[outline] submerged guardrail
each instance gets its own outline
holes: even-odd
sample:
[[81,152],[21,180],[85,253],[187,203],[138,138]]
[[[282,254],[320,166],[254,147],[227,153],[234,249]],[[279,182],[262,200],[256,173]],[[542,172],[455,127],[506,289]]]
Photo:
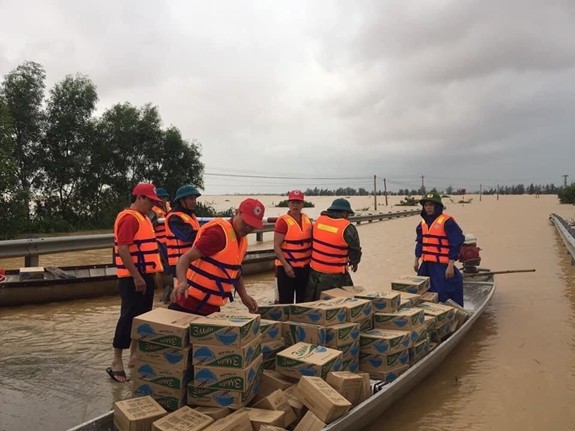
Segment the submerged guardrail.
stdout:
[[[114,242],[113,233],[108,234],[99,234],[35,238],[0,241],[0,258],[23,257],[25,258],[24,266],[29,267],[38,266],[40,255],[109,248],[113,246]],[[421,210],[406,210],[393,212],[370,214],[350,217],[349,220],[353,223],[360,224],[363,222],[368,222],[379,221],[415,215],[419,214]],[[263,229],[253,232],[256,236],[256,241],[263,241],[263,233],[274,231],[274,223],[265,223]]]
[[551,214],[548,218],[552,221],[560,235],[567,249],[571,256],[571,264],[575,266],[575,229],[567,223],[564,219],[559,216],[555,214]]

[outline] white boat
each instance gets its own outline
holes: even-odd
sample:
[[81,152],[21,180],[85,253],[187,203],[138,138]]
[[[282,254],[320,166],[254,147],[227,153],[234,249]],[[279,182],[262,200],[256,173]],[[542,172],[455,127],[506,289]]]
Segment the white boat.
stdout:
[[[323,430],[330,431],[346,431],[362,429],[377,419],[384,411],[418,384],[441,363],[466,335],[479,318],[494,294],[495,288],[495,281],[493,275],[466,278],[464,282],[464,308],[469,317],[456,331],[443,341],[427,355],[392,382],[381,385],[373,381],[380,389],[369,398],[351,410],[344,416],[326,426]],[[68,431],[113,431],[113,412],[111,411],[73,428]]]

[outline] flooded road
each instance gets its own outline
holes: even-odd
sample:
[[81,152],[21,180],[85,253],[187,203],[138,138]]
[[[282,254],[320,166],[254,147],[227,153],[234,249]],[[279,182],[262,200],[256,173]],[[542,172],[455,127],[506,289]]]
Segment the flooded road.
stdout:
[[[571,407],[575,399],[575,268],[555,229],[548,220],[549,213],[556,213],[568,220],[575,219],[575,207],[559,205],[556,196],[501,196],[498,201],[495,196],[474,196],[471,204],[463,205],[446,202],[447,212],[453,215],[465,231],[476,235],[482,251],[482,266],[496,270],[536,268],[536,272],[497,276],[497,290],[493,300],[466,338],[434,373],[382,415],[368,430],[564,430],[575,429],[575,411]],[[13,308],[0,310],[0,430],[42,429],[49,431],[66,429],[109,410],[115,400],[130,397],[130,386],[113,383],[104,371],[112,359],[111,339],[119,312],[119,297]],[[364,255],[353,281],[371,291],[388,289],[392,279],[412,272],[416,216],[360,225],[359,229]],[[40,265],[99,263],[111,260],[109,249],[91,252],[56,255],[41,258]],[[273,277],[268,275],[247,278],[248,289],[261,303],[273,297]],[[219,210],[236,205],[242,197],[208,197]],[[355,211],[373,209],[373,197],[350,198]],[[331,197],[310,198],[317,206],[306,212],[314,217],[332,201]],[[269,207],[283,198],[265,196],[260,198],[268,207],[266,215],[277,215],[283,210]],[[21,259],[0,260],[0,267],[9,268],[21,266]],[[271,235],[267,234],[259,248],[271,248]],[[387,211],[400,208],[380,205],[378,210]]]

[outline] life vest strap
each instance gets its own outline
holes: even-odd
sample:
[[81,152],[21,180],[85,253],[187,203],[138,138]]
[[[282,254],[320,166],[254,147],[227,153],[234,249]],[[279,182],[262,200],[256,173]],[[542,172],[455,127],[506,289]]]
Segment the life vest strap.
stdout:
[[[340,246],[334,245],[330,243],[314,238],[312,242],[317,243],[325,246],[328,247],[340,250],[344,250],[346,251],[350,248],[346,245],[347,246]],[[314,249],[315,251],[319,251],[315,248]]]

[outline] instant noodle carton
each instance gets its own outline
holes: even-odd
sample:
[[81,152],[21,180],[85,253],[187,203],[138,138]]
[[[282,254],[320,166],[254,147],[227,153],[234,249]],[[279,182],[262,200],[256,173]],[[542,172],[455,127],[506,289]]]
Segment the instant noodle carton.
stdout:
[[245,407],[241,410],[247,411],[254,431],[259,431],[262,425],[280,426],[283,422],[283,418],[285,414],[283,411],[249,407]]
[[373,329],[373,330],[361,333],[360,336],[360,351],[369,354],[388,354],[393,353],[407,349],[411,343],[411,334],[409,331],[405,331],[382,329]]
[[289,404],[287,395],[280,389],[279,389],[266,396],[253,405],[254,408],[260,408],[265,409],[282,411],[284,414],[280,424],[278,426],[287,427],[297,420],[297,416],[293,409]]
[[232,413],[232,410],[226,407],[215,407],[201,406],[197,406],[193,408],[195,410],[208,416],[209,416],[215,420],[217,420],[227,416]]
[[190,341],[194,344],[233,346],[239,347],[247,344],[260,335],[260,316],[253,314],[243,314],[233,315],[225,313],[215,313],[209,316],[200,316],[195,320],[190,323]]
[[380,372],[381,371],[389,371],[409,364],[409,351],[407,349],[399,352],[388,354],[372,354],[361,352],[359,359],[359,366],[362,371],[371,373],[372,370]]
[[187,406],[185,406],[153,422],[152,427],[152,431],[201,431],[209,425],[214,422],[214,419]]
[[300,342],[278,353],[276,357],[276,371],[281,374],[289,377],[298,378],[302,376],[318,376],[325,378],[329,371],[341,371],[343,353],[337,350],[321,346]]
[[373,317],[375,328],[382,329],[412,330],[415,327],[422,325],[424,322],[424,313],[423,309],[417,308],[408,308],[392,313],[375,313]]
[[144,381],[150,382],[162,386],[174,389],[183,389],[192,378],[192,372],[190,369],[186,370],[182,370],[174,369],[173,367],[142,360],[138,358],[135,362],[132,372],[132,377]]
[[405,292],[413,294],[422,294],[427,291],[430,287],[430,278],[425,276],[411,276],[407,275],[409,276],[404,276],[391,282],[391,289],[393,290]]
[[294,430],[295,431],[319,431],[325,428],[327,424],[322,421],[310,410],[304,416],[298,424]]
[[282,339],[282,322],[265,319],[260,319],[260,331],[263,337],[262,339],[262,343],[275,341]]
[[435,317],[438,326],[442,326],[446,321],[451,321],[455,318],[456,312],[455,308],[447,305],[436,303],[438,304],[427,302],[421,302],[417,307],[424,310],[424,314]]
[[325,301],[326,303],[341,306],[345,309],[347,322],[359,322],[371,317],[372,313],[372,301],[365,299],[361,299],[353,297],[348,297],[346,298],[338,298],[330,299]]
[[370,370],[368,371],[369,375],[372,379],[376,379],[385,381],[386,383],[390,383],[396,379],[408,370],[410,366],[409,365],[405,365],[391,370],[386,371]]
[[132,379],[133,386],[132,393],[137,396],[145,396],[149,395],[168,411],[174,411],[186,404],[186,387],[177,389],[159,385],[150,381],[144,380],[137,378]]
[[200,318],[200,316],[159,307],[138,316],[134,318],[132,326],[131,339],[139,341],[145,341],[170,347],[183,348],[189,346],[189,328],[191,323]]
[[167,411],[150,396],[146,396],[114,402],[114,411],[113,420],[115,428],[122,431],[142,431],[151,429],[152,423],[166,415]]
[[355,373],[347,371],[341,371],[339,372],[330,372],[326,378],[326,382],[351,403],[353,406],[359,404],[363,383],[363,378]]
[[307,408],[311,411],[323,422],[327,424],[344,415],[351,407],[351,403],[326,382],[323,378],[317,377],[303,376],[299,381],[296,390],[298,397]]
[[260,334],[250,342],[242,346],[231,346],[215,345],[195,343],[192,348],[192,362],[196,368],[198,366],[208,366],[238,368],[245,368],[257,358],[262,353],[262,335]]
[[375,293],[366,293],[356,294],[354,298],[365,299],[372,301],[373,312],[394,312],[398,310],[400,306],[400,293],[395,291],[382,291]]
[[194,365],[193,374],[193,386],[201,388],[212,388],[239,391],[246,391],[252,386],[257,376],[261,374],[262,369],[263,355],[260,355],[245,368],[238,368],[207,366],[198,364]]
[[429,337],[426,337],[425,339],[417,343],[412,347],[408,349],[409,353],[409,363],[411,366],[427,355],[431,351],[431,346]]
[[400,309],[402,309],[406,307],[413,307],[415,306],[422,301],[421,296],[420,294],[414,294],[406,292],[399,292],[400,294]]
[[137,341],[136,354],[137,358],[146,362],[150,362],[161,365],[168,366],[174,370],[185,370],[191,368],[191,347],[177,348],[170,347],[145,341]]
[[439,298],[438,297],[438,293],[436,292],[426,291],[428,292],[423,293],[421,296],[422,301],[434,303],[438,303]]
[[290,320],[298,322],[327,326],[335,325],[346,322],[346,311],[344,307],[340,305],[331,304],[327,301],[317,301],[313,302],[303,303],[291,305],[290,312]]
[[326,333],[326,337],[325,344],[329,347],[334,347],[336,348],[341,345],[345,345],[359,340],[360,332],[360,327],[359,323],[348,322],[341,324],[325,327]]
[[206,431],[254,431],[252,425],[250,421],[248,412],[243,410],[239,410],[226,417],[218,420],[203,430]]
[[285,321],[289,319],[290,308],[291,308],[289,304],[270,304],[266,305],[258,305],[258,314],[260,314],[262,319],[277,321]]
[[326,345],[327,336],[326,331],[326,327],[322,326],[299,322],[286,321],[282,323],[282,331],[287,346],[302,342],[319,345]]

